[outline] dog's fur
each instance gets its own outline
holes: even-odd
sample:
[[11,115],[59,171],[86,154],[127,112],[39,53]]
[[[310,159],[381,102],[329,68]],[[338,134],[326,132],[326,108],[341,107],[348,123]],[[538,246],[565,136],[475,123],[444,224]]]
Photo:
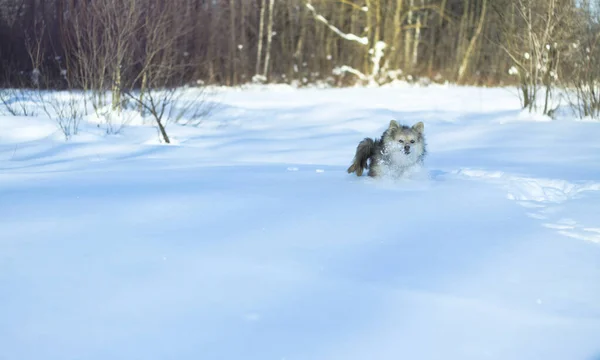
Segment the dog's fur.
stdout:
[[395,120],[391,120],[388,128],[383,133],[380,139],[365,138],[358,144],[352,164],[347,170],[348,173],[356,173],[357,177],[363,174],[364,169],[368,169],[368,176],[373,177],[378,177],[387,174],[394,176],[400,176],[408,170],[417,165],[422,165],[426,154],[426,145],[424,133],[424,125],[421,121],[411,127],[406,125],[399,125]]

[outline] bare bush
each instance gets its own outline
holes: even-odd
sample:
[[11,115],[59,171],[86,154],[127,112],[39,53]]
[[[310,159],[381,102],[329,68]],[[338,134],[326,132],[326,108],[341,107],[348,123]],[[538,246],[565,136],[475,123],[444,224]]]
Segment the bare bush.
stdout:
[[46,115],[56,123],[66,140],[69,140],[73,135],[77,135],[80,124],[85,114],[80,98],[72,91],[63,92],[47,91],[37,88],[32,89],[18,88],[14,89],[0,89],[0,103],[8,114],[15,116],[38,116],[37,109],[41,109]]
[[[142,23],[138,46],[134,57],[140,60],[134,65],[139,69],[138,75],[132,83],[131,87],[122,90],[127,97],[139,106],[139,110],[143,114],[147,113],[152,117],[159,131],[161,139],[167,143],[171,142],[166,129],[167,125],[172,122],[179,122],[185,117],[188,123],[196,123],[200,117],[206,114],[203,108],[203,85],[198,84],[195,92],[187,91],[182,86],[184,75],[198,65],[190,62],[187,56],[180,51],[180,43],[190,31],[178,19],[173,7],[178,5],[172,2],[166,2],[145,13]],[[192,94],[196,95],[189,101]]]
[[510,73],[518,78],[521,103],[523,109],[527,109],[531,112],[539,110],[540,102],[543,104],[542,113],[546,115],[550,114],[556,109],[551,107],[552,94],[555,88],[559,75],[559,65],[560,55],[564,50],[573,34],[572,29],[573,13],[574,9],[570,0],[515,0],[509,7],[498,9],[502,12],[505,37],[500,45],[513,62]]
[[179,88],[180,92],[174,103],[177,109],[174,117],[173,118],[177,124],[185,126],[200,126],[203,120],[217,109],[218,103],[209,101],[208,97],[212,94],[208,91],[208,87],[198,84],[196,86]]
[[[85,100],[89,99],[95,112],[98,117],[106,120],[107,132],[118,132],[124,123],[122,120],[120,126],[115,127],[114,110],[120,114],[122,107],[122,99],[121,92],[124,84],[131,75],[134,52],[137,45],[137,33],[140,28],[144,2],[139,0],[105,0],[101,2],[95,1],[81,4],[73,10],[72,20],[64,25],[65,42],[71,53],[68,72],[72,82],[86,93]],[[110,93],[111,101],[106,98]],[[108,108],[109,103],[113,109]]]
[[569,79],[568,84],[571,84],[571,87],[567,89],[567,95],[574,95],[569,97],[571,105],[580,118],[587,118],[600,119],[600,51],[597,40],[585,47],[585,53],[589,49],[590,53],[582,57],[581,61],[578,65],[573,77]]
[[57,92],[53,91],[36,91],[37,100],[46,115],[51,119],[55,121],[66,140],[70,139],[79,132],[79,127],[85,113],[81,103],[81,97],[72,91]]
[[580,15],[577,29],[579,30],[576,38],[570,45],[565,57],[566,61],[566,70],[569,76],[565,76],[563,87],[572,109],[578,117],[585,118],[600,119],[600,15],[592,9],[600,9],[600,0],[596,0],[594,5],[589,1],[583,1],[581,5],[582,10]]
[[36,116],[37,114],[33,105],[32,92],[22,88],[8,88],[6,89],[0,89],[0,106],[0,116],[5,114],[15,116]]
[[171,123],[177,123],[183,125],[197,126],[210,113],[213,108],[211,104],[205,101],[203,89],[171,86],[158,89],[148,89],[141,96],[139,92],[126,91],[125,95],[135,103],[142,107],[145,113],[151,116],[157,127],[161,140],[167,143],[171,143],[171,139],[167,132],[167,125]]

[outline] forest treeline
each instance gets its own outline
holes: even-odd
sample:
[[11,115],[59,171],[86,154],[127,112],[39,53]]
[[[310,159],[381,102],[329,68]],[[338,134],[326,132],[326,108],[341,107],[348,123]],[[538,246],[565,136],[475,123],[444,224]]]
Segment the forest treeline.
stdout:
[[435,81],[482,85],[522,83],[525,96],[530,82],[545,84],[561,77],[572,77],[596,50],[599,31],[595,4],[578,0],[0,0],[0,85],[113,89],[122,87],[193,83],[237,85],[253,81],[310,84],[321,81],[340,86],[364,82],[385,83],[396,79],[415,80],[425,78]]

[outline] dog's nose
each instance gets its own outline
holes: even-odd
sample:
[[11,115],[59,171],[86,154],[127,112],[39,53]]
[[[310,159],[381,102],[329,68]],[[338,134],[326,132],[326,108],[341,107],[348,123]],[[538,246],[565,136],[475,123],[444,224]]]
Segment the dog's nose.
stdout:
[[405,145],[404,148],[405,151],[409,151],[410,150],[410,146],[409,145]]

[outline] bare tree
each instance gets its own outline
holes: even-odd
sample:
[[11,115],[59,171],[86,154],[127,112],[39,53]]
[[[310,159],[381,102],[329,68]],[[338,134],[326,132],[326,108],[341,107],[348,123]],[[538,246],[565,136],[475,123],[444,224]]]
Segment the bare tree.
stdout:
[[458,70],[457,83],[463,83],[467,74],[467,70],[471,64],[475,49],[476,45],[480,39],[483,29],[485,22],[487,11],[487,0],[483,0],[481,12],[479,16],[479,21],[476,29],[474,34],[469,42],[469,44],[464,54],[464,56],[460,66]]
[[271,0],[269,2],[269,16],[267,32],[267,46],[266,50],[264,68],[263,73],[263,77],[268,80],[269,61],[270,63],[271,48],[273,33],[273,13],[275,1]]
[[112,94],[112,109],[120,112],[122,107],[121,90],[126,73],[131,70],[131,64],[136,44],[138,31],[141,25],[141,17],[143,13],[141,0],[106,0],[102,2],[80,2],[72,11],[74,16],[72,21],[64,30],[66,40],[72,55],[71,63],[71,78],[85,90],[93,93],[92,102],[97,112],[105,108],[107,102],[105,95],[109,89]]
[[264,21],[266,9],[266,0],[261,0],[260,15],[259,29],[258,40],[258,45],[256,65],[255,75],[254,79],[256,80],[260,73],[262,56],[262,51],[264,35]]
[[550,107],[550,97],[554,83],[558,76],[558,55],[562,50],[571,34],[568,25],[572,25],[569,21],[572,17],[574,7],[571,0],[516,0],[510,10],[514,12],[514,20],[518,27],[525,30],[524,32],[506,30],[506,40],[501,46],[513,62],[511,73],[518,77],[521,96],[522,106],[530,111],[537,111],[540,91],[545,91],[543,106],[543,115],[553,111]]
[[581,11],[578,15],[578,21],[573,23],[574,30],[578,30],[565,55],[566,73],[563,77],[563,90],[566,95],[573,110],[581,118],[587,118],[600,119],[600,13],[600,0],[593,2],[586,0],[581,3]]
[[236,41],[237,37],[236,26],[236,11],[235,0],[230,0],[230,8],[229,6],[230,14],[230,31],[231,35],[229,47],[230,76],[230,85],[235,85],[237,82],[237,58],[236,54],[237,50]]
[[[149,113],[157,126],[161,139],[166,143],[172,142],[166,129],[169,122],[178,121],[186,116],[188,123],[195,122],[200,117],[206,114],[203,98],[205,94],[202,86],[197,87],[195,91],[189,91],[181,87],[185,73],[197,65],[189,61],[187,56],[181,56],[179,45],[190,30],[178,20],[177,10],[177,2],[166,2],[146,13],[141,27],[140,40],[135,56],[140,59],[137,65],[140,70],[137,77],[132,81],[130,86],[122,89],[127,97],[138,105],[142,111]],[[136,91],[136,84],[141,84],[140,91]],[[190,96],[194,96],[191,100],[186,101]]]
[[[207,83],[230,85],[256,80],[274,82],[284,81],[306,84],[322,80],[342,86],[359,82],[384,83],[391,80],[425,76],[470,84],[518,84],[527,109],[534,93],[541,102],[559,81],[548,74],[546,63],[538,70],[539,61],[546,57],[543,41],[556,42],[556,74],[570,67],[560,59],[566,50],[562,48],[576,9],[581,9],[586,0],[261,0],[173,0],[174,8],[164,0],[4,0],[0,8],[0,67],[15,70],[2,72],[0,81],[22,86],[23,73],[29,78],[26,85],[31,85],[31,74],[41,74],[38,80],[48,81],[48,87],[78,87],[88,92],[94,108],[118,113],[123,105],[119,89],[130,88],[134,80],[140,89],[146,88],[138,55],[143,38],[145,15],[166,6],[189,31],[175,42],[175,54],[196,65],[177,78],[183,84],[201,80]],[[512,65],[520,77],[510,76],[507,71]]]

